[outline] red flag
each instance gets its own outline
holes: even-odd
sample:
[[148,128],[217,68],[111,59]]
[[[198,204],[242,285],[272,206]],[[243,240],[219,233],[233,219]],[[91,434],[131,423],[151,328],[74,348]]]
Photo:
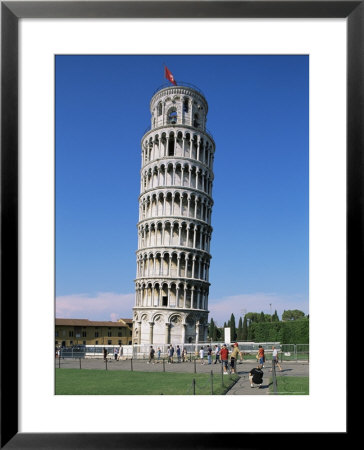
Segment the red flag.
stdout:
[[165,78],[169,80],[172,84],[177,85],[177,84],[172,74],[166,66],[165,67]]

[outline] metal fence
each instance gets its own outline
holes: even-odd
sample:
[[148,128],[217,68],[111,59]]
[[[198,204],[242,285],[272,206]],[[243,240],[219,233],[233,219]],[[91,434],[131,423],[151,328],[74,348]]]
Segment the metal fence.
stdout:
[[309,361],[309,344],[282,344],[280,350],[280,357],[281,361]]
[[[244,359],[255,358],[259,345],[262,345],[268,358],[272,350],[272,345],[279,351],[279,359],[282,361],[309,361],[309,344],[281,344],[278,342],[267,342],[263,343],[247,342],[238,342],[239,349],[244,355]],[[104,348],[107,352],[107,359],[115,359],[115,352],[117,352],[117,359],[119,359],[119,346],[91,345],[83,345],[85,346],[64,347],[57,350],[56,357],[64,359],[77,359],[81,358],[104,359]],[[190,344],[173,344],[174,350],[174,358],[177,359],[177,345],[179,345],[182,361],[182,352],[184,348],[186,352],[185,360],[199,359],[199,351],[202,347],[205,351],[205,356],[208,345],[212,347],[214,359],[214,353],[215,345],[218,345],[221,349],[222,343],[218,342]],[[142,344],[140,345],[122,345],[122,351],[121,360],[130,359],[140,359],[145,360],[149,358],[150,344]],[[161,344],[159,345],[153,345],[155,352],[155,359],[162,359],[167,357],[168,344]],[[232,344],[228,344],[229,348]]]

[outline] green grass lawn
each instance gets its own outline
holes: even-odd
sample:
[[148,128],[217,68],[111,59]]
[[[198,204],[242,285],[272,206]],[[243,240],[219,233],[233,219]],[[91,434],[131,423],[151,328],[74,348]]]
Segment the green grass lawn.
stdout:
[[[309,395],[309,377],[289,377],[277,376],[277,394],[294,395]],[[273,385],[271,383],[270,388],[270,393],[274,393],[273,389]]]
[[[55,379],[56,395],[167,395],[193,395],[193,379],[196,379],[195,390],[196,395],[211,395],[211,374],[195,374],[159,372],[155,373],[148,372],[110,371],[79,369],[60,369],[56,368]],[[235,375],[224,376],[224,385],[222,387],[221,376],[214,374],[213,381],[213,391],[214,395],[218,395],[225,394],[229,387],[239,378]]]

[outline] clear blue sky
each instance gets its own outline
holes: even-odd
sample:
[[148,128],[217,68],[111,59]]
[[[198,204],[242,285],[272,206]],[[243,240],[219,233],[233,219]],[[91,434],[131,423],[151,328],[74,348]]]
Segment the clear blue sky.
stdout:
[[74,317],[105,320],[132,316],[137,242],[138,200],[140,184],[140,140],[150,123],[149,102],[154,91],[165,82],[162,64],[168,65],[176,80],[192,83],[202,90],[209,104],[207,127],[215,139],[215,147],[212,224],[209,307],[211,316],[219,323],[229,319],[232,312],[238,316],[241,311],[273,312],[276,308],[280,316],[284,309],[300,309],[308,313],[308,262],[309,102],[309,57],[304,55],[270,56],[219,55],[209,56],[174,56],[166,55],[146,56],[62,55],[56,57],[56,277],[57,317]]

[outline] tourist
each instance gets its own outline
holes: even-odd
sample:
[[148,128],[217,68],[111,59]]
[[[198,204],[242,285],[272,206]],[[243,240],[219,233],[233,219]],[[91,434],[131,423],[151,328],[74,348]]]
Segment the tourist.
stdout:
[[158,347],[157,352],[157,360],[160,360],[161,355],[161,351],[160,347]]
[[179,364],[181,361],[181,350],[178,344],[176,350],[177,360]]
[[149,357],[148,365],[150,363],[154,364],[154,357],[155,351],[153,347],[154,346],[150,346]]
[[187,352],[186,348],[183,348],[182,355],[182,362],[186,362],[187,358]]
[[230,362],[231,370],[232,373],[236,373],[236,370],[237,358],[239,354],[241,361],[243,361],[243,357],[241,351],[240,351],[237,343],[236,343],[232,345],[232,350]]
[[173,345],[171,345],[170,348],[170,359],[171,363],[173,363],[174,349]]
[[167,363],[170,364],[171,360],[171,352],[170,345],[168,345],[167,350]]
[[220,347],[217,345],[215,345],[215,360],[214,364],[218,363],[217,362],[221,363],[220,356]]
[[212,364],[212,349],[210,345],[209,345],[207,349],[207,353],[208,363],[209,365]]
[[260,363],[257,367],[252,369],[249,374],[249,379],[251,386],[251,388],[254,388],[254,384],[258,385],[259,388],[263,387],[262,386],[263,376],[263,372],[260,367]]
[[259,344],[258,349],[257,357],[260,368],[264,368],[265,357],[264,350],[264,349],[261,344],[260,346]]
[[103,353],[104,361],[106,361],[108,352],[107,351],[106,347],[103,348]]
[[[274,347],[276,346],[272,346],[272,368],[274,365],[278,366],[280,371],[282,371],[282,368],[279,363],[278,356],[278,350]],[[269,370],[272,371],[272,369]]]
[[228,356],[229,352],[225,343],[223,346],[220,352],[221,361],[223,365],[224,374],[228,374]]
[[202,346],[200,349],[200,350],[199,354],[201,363],[203,366],[204,362],[204,350]]
[[117,347],[115,347],[114,350],[114,358],[115,362],[117,360],[119,351]]

